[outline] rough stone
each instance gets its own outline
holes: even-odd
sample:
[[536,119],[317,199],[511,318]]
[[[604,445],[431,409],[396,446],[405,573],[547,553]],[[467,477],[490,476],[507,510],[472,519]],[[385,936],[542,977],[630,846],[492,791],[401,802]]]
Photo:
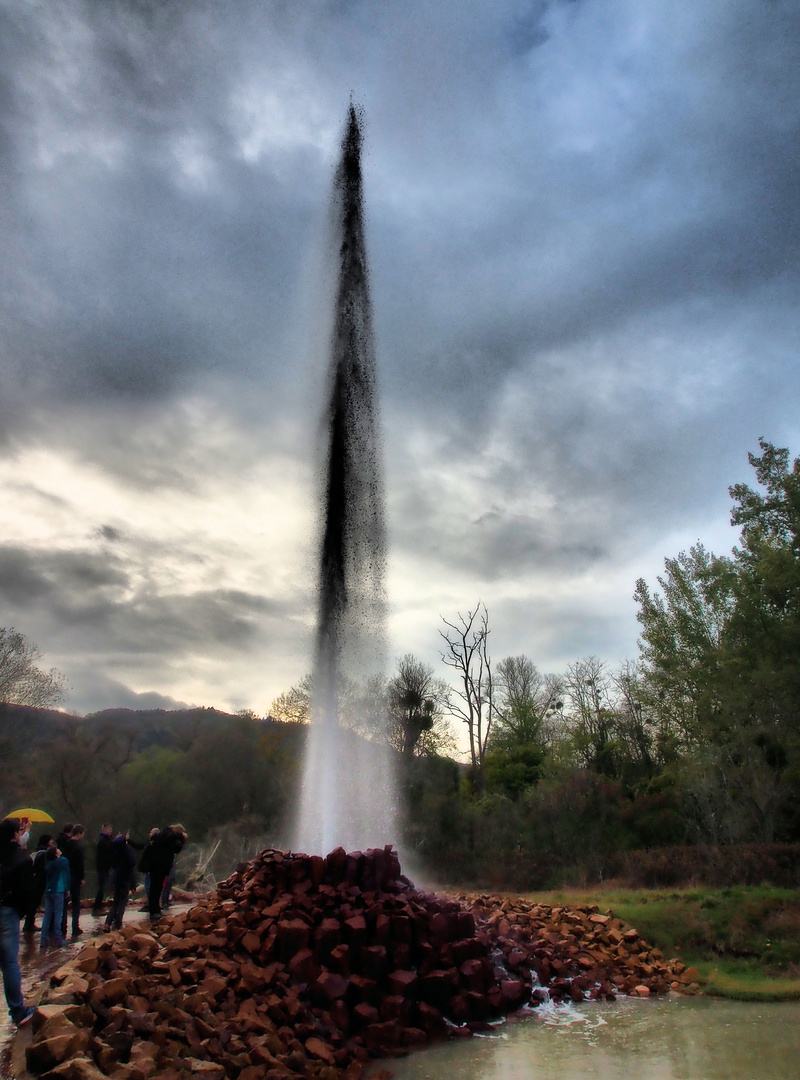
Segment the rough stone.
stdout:
[[78,1029],[71,1025],[72,1031],[55,1034],[49,1037],[36,1038],[26,1050],[26,1064],[31,1071],[39,1073],[50,1069],[64,1061],[72,1058],[83,1051],[88,1047],[91,1037],[90,1031],[85,1028]]
[[105,1074],[99,1070],[91,1059],[81,1056],[77,1056],[61,1063],[42,1075],[41,1080],[105,1080]]

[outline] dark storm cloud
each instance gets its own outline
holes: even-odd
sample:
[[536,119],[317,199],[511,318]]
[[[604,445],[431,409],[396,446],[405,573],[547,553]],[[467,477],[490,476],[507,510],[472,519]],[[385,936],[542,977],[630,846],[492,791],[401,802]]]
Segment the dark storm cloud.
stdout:
[[108,595],[127,585],[127,577],[118,565],[113,565],[90,554],[75,551],[42,553],[4,545],[0,550],[0,595],[6,605],[12,607],[27,601],[49,602],[56,597],[74,598],[67,601],[70,607],[75,608],[79,600],[88,596]]
[[229,375],[244,372],[281,340],[283,313],[297,273],[298,202],[304,201],[296,174],[308,170],[307,151],[300,147],[282,179],[267,165],[245,162],[232,129],[232,100],[239,78],[235,44],[208,5],[58,4],[10,5],[2,14],[0,63],[11,91],[4,99],[2,161],[5,194],[4,233],[14,258],[3,262],[4,361],[7,374],[19,372],[23,390],[91,403],[153,401],[187,387],[203,372],[224,368]]
[[536,363],[541,354],[616,329],[636,314],[706,295],[733,306],[746,300],[749,287],[797,270],[800,18],[790,5],[711,4],[704,18],[630,6],[550,3],[472,4],[460,14],[436,7],[398,11],[396,5],[310,5],[315,19],[277,4],[189,5],[84,3],[10,8],[3,65],[11,84],[5,126],[11,197],[10,239],[28,252],[22,264],[37,290],[33,297],[16,270],[8,321],[26,380],[44,380],[55,392],[98,402],[162,398],[212,370],[251,378],[256,362],[269,379],[286,334],[286,311],[313,208],[325,195],[329,162],[315,148],[270,149],[245,162],[233,102],[257,76],[276,94],[316,69],[317,89],[332,130],[338,125],[337,102],[326,99],[350,68],[350,83],[364,88],[369,120],[368,160],[377,304],[381,294],[404,299],[382,318],[387,384],[406,398],[424,387],[429,408],[457,410],[472,426],[509,371]]
[[[715,4],[699,9],[618,4],[542,5],[526,63],[497,68],[495,92],[474,115],[461,161],[444,135],[440,185],[452,195],[390,234],[392,275],[425,284],[409,298],[421,315],[409,321],[407,308],[397,304],[387,318],[385,378],[390,386],[399,440],[415,416],[445,437],[441,454],[458,463],[487,452],[505,418],[496,403],[514,377],[532,384],[526,423],[514,429],[512,456],[487,485],[487,502],[495,496],[494,483],[516,492],[533,480],[553,496],[547,553],[523,537],[541,532],[541,524],[523,521],[518,535],[497,523],[492,544],[464,529],[455,544],[446,527],[447,493],[436,492],[430,531],[455,561],[492,567],[564,558],[564,565],[580,565],[582,551],[600,559],[633,535],[662,531],[712,508],[726,515],[728,482],[747,476],[746,452],[765,429],[779,442],[795,431],[798,269],[800,209],[800,15],[794,5]],[[395,284],[379,263],[376,301]],[[419,489],[432,482],[423,469],[407,482]],[[459,124],[439,109],[433,125]],[[426,165],[417,159],[421,187]]]
[[[657,4],[628,0],[466,0],[462,4],[365,2],[114,3],[10,0],[0,6],[0,236],[0,448],[10,459],[32,444],[65,451],[139,497],[168,488],[201,499],[209,474],[232,486],[250,467],[293,445],[299,458],[314,437],[304,380],[323,376],[299,360],[325,337],[308,296],[309,259],[317,256],[340,128],[351,92],[366,110],[366,207],[394,545],[406,556],[481,585],[535,572],[566,576],[612,567],[661,535],[726,517],[728,483],[749,478],[745,456],[762,434],[783,445],[796,438],[800,199],[800,9],[790,0]],[[139,577],[124,546],[129,534],[103,506],[95,515],[108,551],[30,551],[24,540],[0,550],[0,597],[64,642],[75,625],[81,647],[139,654],[252,647],[305,617],[305,595],[277,610],[256,593],[208,589],[185,597]],[[581,635],[575,613],[552,610],[552,634]],[[204,396],[214,408],[191,421],[181,409]],[[215,440],[210,428],[220,417],[238,437]]]
[[[751,289],[797,269],[800,89],[800,16],[793,5],[713,5],[684,28],[665,10],[645,5],[638,20],[627,5],[587,5],[532,53],[529,66],[501,73],[508,96],[473,117],[475,158],[450,161],[448,180],[457,193],[464,188],[454,171],[462,166],[472,186],[455,213],[432,232],[429,218],[421,218],[403,255],[422,254],[414,269],[430,286],[422,329],[438,315],[440,334],[423,354],[433,362],[419,371],[426,382],[453,373],[452,391],[468,401],[494,377],[550,348],[566,345],[619,325],[636,313],[708,296],[738,307]],[[625,39],[626,13],[641,32],[635,48]],[[486,123],[496,119],[494,155],[487,156]],[[454,293],[470,297],[470,305],[451,303]]]
[[25,612],[29,622],[39,608],[52,622],[50,638],[78,636],[86,646],[130,654],[168,654],[173,656],[205,648],[235,651],[247,650],[257,640],[260,624],[291,619],[283,604],[262,596],[231,589],[201,590],[183,595],[158,590],[152,581],[136,581],[143,567],[94,551],[35,551],[3,545],[0,549],[0,604],[6,613]]

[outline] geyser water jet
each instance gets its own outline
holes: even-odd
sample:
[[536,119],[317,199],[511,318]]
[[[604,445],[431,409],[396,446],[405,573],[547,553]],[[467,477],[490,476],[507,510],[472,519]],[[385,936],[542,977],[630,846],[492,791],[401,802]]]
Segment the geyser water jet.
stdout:
[[298,824],[294,841],[295,850],[325,854],[340,844],[348,850],[381,846],[395,841],[395,787],[389,749],[380,732],[372,741],[357,736],[343,724],[343,695],[383,671],[386,639],[385,538],[382,473],[375,382],[375,358],[363,216],[361,159],[362,134],[357,110],[351,104],[334,185],[334,222],[338,259],[329,370],[329,400],[325,416],[327,436],[318,582],[318,617],[313,676],[312,722],[307,744]]

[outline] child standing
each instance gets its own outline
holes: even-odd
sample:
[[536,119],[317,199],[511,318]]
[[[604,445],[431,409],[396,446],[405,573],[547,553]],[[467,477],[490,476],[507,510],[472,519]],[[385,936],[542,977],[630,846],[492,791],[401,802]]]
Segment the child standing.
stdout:
[[48,850],[46,857],[44,907],[41,937],[41,948],[47,947],[51,935],[56,948],[65,944],[62,934],[62,920],[65,901],[70,888],[71,876],[70,863],[54,843]]

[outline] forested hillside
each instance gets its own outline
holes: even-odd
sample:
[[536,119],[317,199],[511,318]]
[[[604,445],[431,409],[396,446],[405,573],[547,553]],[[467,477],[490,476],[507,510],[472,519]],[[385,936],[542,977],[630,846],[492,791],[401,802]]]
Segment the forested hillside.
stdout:
[[287,803],[292,797],[306,728],[300,725],[227,714],[211,709],[164,711],[107,710],[84,718],[22,706],[0,705],[0,788],[4,810],[20,803],[46,808],[57,820],[81,821],[93,830],[106,820],[142,838],[152,826],[180,820],[195,838],[203,837],[211,827],[246,816],[257,817],[265,829],[281,830]]

